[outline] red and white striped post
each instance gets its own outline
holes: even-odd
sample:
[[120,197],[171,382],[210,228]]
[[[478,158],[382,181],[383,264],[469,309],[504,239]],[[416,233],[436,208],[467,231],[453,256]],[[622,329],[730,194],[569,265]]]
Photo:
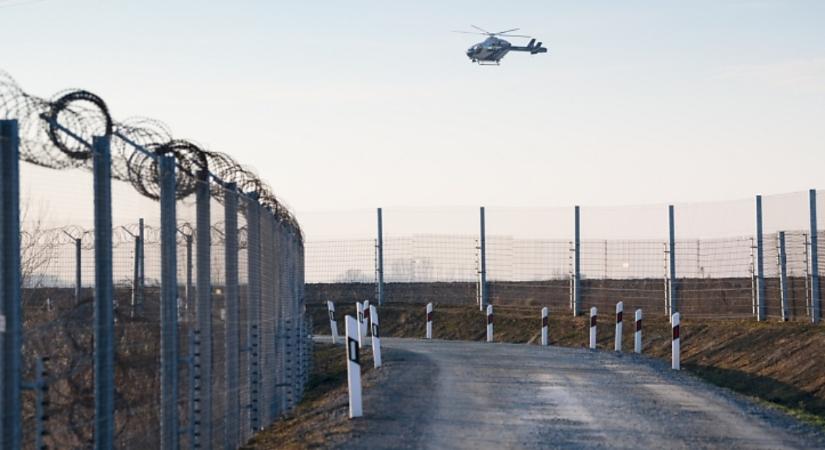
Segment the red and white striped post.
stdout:
[[345,318],[346,348],[348,383],[349,415],[350,419],[362,416],[362,399],[361,376],[361,369],[359,355],[359,346],[360,332],[358,328],[358,321],[347,314]]
[[433,306],[431,302],[426,305],[426,339],[432,339],[432,335],[433,313]]
[[672,369],[676,370],[680,370],[680,314],[677,312],[672,315],[672,321],[671,319],[672,327]]
[[360,302],[356,302],[356,310],[357,314],[356,319],[356,326],[355,330],[357,334],[357,339],[360,349],[363,345],[364,330],[363,332],[364,325],[364,315],[363,304]]
[[634,345],[634,349],[635,353],[642,354],[642,321],[643,315],[641,309],[637,309],[635,312],[635,322]]
[[374,305],[370,305],[369,316],[370,316],[371,336],[371,343],[373,355],[374,365],[375,368],[379,368],[382,364],[380,339],[379,324],[377,309]]
[[543,307],[541,311],[542,326],[541,331],[541,346],[548,346],[548,314],[549,312],[547,307]]
[[327,301],[329,321],[330,321],[330,326],[332,341],[333,344],[336,344],[338,336],[337,321],[336,323],[334,312],[335,314],[335,307],[333,302]]
[[589,347],[592,351],[596,349],[597,327],[597,307],[591,307],[590,312],[590,324],[589,343]]
[[486,334],[487,342],[493,342],[493,305],[487,305],[486,315],[487,323]]
[[616,305],[616,321],[615,326],[614,347],[614,351],[619,352],[623,351],[622,350],[623,324],[623,302],[619,301]]

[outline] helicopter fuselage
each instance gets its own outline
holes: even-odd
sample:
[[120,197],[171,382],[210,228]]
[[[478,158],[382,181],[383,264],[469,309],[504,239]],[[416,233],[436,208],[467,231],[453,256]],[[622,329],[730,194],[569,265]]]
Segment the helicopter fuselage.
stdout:
[[508,52],[513,51],[528,52],[531,54],[546,53],[547,49],[543,47],[541,42],[537,43],[535,39],[531,39],[527,46],[514,46],[509,42],[503,39],[491,35],[485,40],[470,47],[466,52],[467,57],[473,62],[483,65],[492,64],[498,65],[500,61]]

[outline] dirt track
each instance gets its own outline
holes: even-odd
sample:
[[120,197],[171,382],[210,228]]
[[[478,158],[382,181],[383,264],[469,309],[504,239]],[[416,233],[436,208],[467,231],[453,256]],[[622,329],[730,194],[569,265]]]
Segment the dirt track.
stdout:
[[528,345],[413,340],[382,338],[386,361],[381,381],[365,391],[365,417],[355,421],[355,431],[339,448],[755,448],[825,448],[825,438],[817,431],[785,415],[759,406],[721,389],[708,385],[686,374],[672,371],[663,362],[627,354],[620,356],[607,352]]

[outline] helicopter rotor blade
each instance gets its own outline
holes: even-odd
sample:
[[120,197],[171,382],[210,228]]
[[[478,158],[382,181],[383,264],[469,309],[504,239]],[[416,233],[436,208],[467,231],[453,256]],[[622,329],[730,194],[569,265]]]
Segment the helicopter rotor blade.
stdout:
[[532,38],[532,36],[522,35],[518,35],[500,34],[495,34],[498,36],[507,37],[526,38]]
[[482,35],[487,35],[487,33],[476,32],[462,31],[453,30],[452,32],[457,33],[465,34]]
[[488,35],[494,34],[482,28],[471,24],[472,27],[478,30],[479,30],[485,34],[489,34]]
[[519,29],[520,28],[515,28],[513,29],[507,30],[494,33],[493,34],[499,35],[512,32],[514,31],[518,31]]

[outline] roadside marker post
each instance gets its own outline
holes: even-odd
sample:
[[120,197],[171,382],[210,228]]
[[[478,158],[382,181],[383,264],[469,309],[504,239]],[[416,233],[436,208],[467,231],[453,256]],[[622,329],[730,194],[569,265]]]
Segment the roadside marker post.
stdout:
[[543,307],[541,311],[542,324],[541,333],[541,346],[548,346],[548,307]]
[[363,319],[364,315],[363,304],[359,302],[356,302],[356,313],[357,311],[356,322],[355,331],[356,331],[359,348],[363,347],[363,341],[364,333],[363,326],[364,328]]
[[616,305],[616,319],[615,328],[614,347],[614,351],[618,352],[622,351],[623,322],[623,302],[619,301]]
[[590,324],[589,343],[589,347],[592,351],[596,349],[597,315],[597,307],[591,307],[590,312]]
[[357,320],[348,315],[345,318],[346,348],[348,383],[349,415],[349,419],[363,416],[362,406],[361,367],[360,365],[359,354],[360,341],[354,337],[357,336],[360,338],[360,331],[358,325]]
[[333,345],[337,343],[338,335],[337,323],[335,319],[335,307],[333,301],[327,301],[328,311],[332,341]]
[[672,370],[680,370],[680,316],[678,312],[673,314],[672,319]]
[[426,305],[426,339],[432,339],[432,334],[433,312],[433,305],[431,302]]
[[486,334],[487,342],[493,342],[493,305],[489,304],[491,305],[487,305],[487,309],[486,313],[487,323]]
[[369,336],[370,328],[370,304],[369,300],[365,300],[363,303],[364,318],[362,327],[363,337]]
[[641,309],[637,309],[635,312],[635,322],[634,345],[634,349],[635,353],[640,354],[642,353],[642,322],[643,314]]
[[371,331],[371,344],[373,353],[374,367],[378,368],[382,365],[380,340],[379,323],[377,308],[371,304],[369,312]]

